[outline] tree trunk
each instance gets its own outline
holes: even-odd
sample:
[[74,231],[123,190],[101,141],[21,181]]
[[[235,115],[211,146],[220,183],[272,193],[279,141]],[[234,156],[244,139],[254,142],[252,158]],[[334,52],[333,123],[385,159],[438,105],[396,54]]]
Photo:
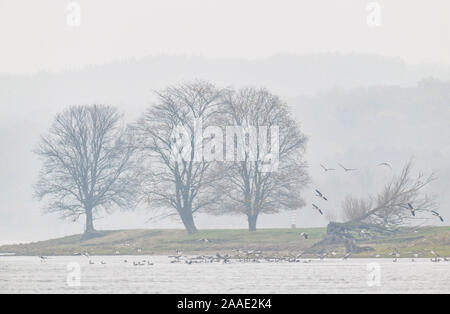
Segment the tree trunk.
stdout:
[[375,250],[371,247],[360,247],[356,244],[356,240],[351,232],[357,234],[363,229],[367,229],[371,226],[360,222],[352,222],[342,223],[332,222],[328,224],[326,236],[320,241],[314,244],[311,248],[307,250],[308,253],[317,252],[321,252],[337,247],[344,246],[347,253],[351,253],[358,254],[362,252],[369,252]]
[[93,216],[92,209],[86,209],[86,219],[85,234],[94,233],[95,231],[93,224]]
[[180,216],[181,216],[181,218],[186,230],[189,234],[193,234],[198,232],[197,227],[196,229],[195,223],[193,217],[192,211],[190,210],[184,210]]
[[256,231],[256,227],[258,216],[259,215],[248,215],[248,222],[249,232],[253,232]]

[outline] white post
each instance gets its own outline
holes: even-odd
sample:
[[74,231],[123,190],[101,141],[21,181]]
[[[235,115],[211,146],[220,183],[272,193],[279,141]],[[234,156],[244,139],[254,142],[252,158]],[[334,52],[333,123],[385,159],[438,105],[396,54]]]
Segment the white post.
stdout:
[[291,221],[291,228],[294,229],[296,228],[297,214],[297,210],[295,210],[292,212]]

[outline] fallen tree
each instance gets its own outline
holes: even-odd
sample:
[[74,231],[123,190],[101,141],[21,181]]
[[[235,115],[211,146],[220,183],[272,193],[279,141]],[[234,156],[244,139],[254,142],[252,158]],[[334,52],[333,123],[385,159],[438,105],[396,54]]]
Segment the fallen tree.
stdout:
[[432,214],[436,216],[436,210],[437,206],[434,196],[427,195],[424,191],[427,186],[435,179],[434,173],[427,177],[420,173],[416,178],[412,175],[413,162],[409,161],[404,167],[400,175],[394,177],[384,188],[378,195],[362,199],[349,196],[344,200],[342,207],[345,222],[330,222],[327,228],[326,237],[311,248],[312,252],[322,251],[328,248],[340,246],[345,246],[347,252],[356,254],[366,251],[371,251],[372,247],[361,247],[356,244],[359,242],[384,237],[400,232],[402,227],[409,226],[415,221],[426,219],[429,216],[421,216]]

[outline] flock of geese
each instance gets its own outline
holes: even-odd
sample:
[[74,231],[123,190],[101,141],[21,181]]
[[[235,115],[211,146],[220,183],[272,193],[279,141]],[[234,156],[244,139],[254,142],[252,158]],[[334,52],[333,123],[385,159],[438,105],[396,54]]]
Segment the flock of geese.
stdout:
[[[322,192],[315,188],[316,196],[323,200],[328,201],[328,199]],[[351,172],[359,170],[356,168],[348,168],[343,165],[340,163],[338,163],[339,167],[341,167],[344,171],[345,172]],[[320,208],[320,207],[313,203],[312,204],[313,209],[317,211],[320,215],[324,215],[324,210]],[[326,172],[332,171],[336,171],[338,169],[334,168],[329,168],[322,164],[320,164],[321,168]],[[382,163],[378,165],[381,166],[387,166],[390,168],[392,167],[387,163]]]
[[[450,261],[450,258],[446,257],[440,257],[439,254],[432,250],[430,253],[435,257],[431,258],[431,262]],[[411,203],[407,203],[400,206],[409,209],[409,210],[414,218],[418,209],[414,207]],[[319,190],[315,188],[315,196],[324,201],[328,201],[328,198]],[[390,255],[394,257],[393,262],[398,262],[401,255],[396,248]],[[327,253],[321,254],[316,256],[320,259],[323,259],[330,256],[335,257],[336,253],[335,252]],[[440,214],[440,213],[434,210],[430,210],[431,214],[436,217],[442,222],[444,222],[444,218]],[[312,203],[312,208],[320,214],[320,215],[324,215],[324,210],[314,203]],[[357,171],[357,168],[348,168],[340,163],[337,164],[346,172]],[[333,171],[337,168],[330,168],[320,164],[321,168],[326,172]],[[414,252],[410,254],[413,255],[412,261],[414,262],[422,253]],[[377,165],[380,166],[387,167],[391,169],[393,168],[389,163],[384,162]],[[305,232],[300,233],[300,237],[307,239],[309,238],[309,235]],[[348,259],[351,255],[351,253],[347,253],[342,259]],[[369,232],[361,229],[361,235],[363,236]],[[381,256],[377,254],[374,258],[378,258]]]
[[[433,250],[430,251],[430,252],[433,257],[429,260],[432,262],[442,262],[440,261],[450,262],[450,258],[448,257],[441,257],[438,253]],[[401,255],[397,249],[393,249],[395,250],[390,254],[394,259],[393,262],[398,262],[401,257]],[[416,261],[414,260],[418,258],[423,254],[420,252],[412,252],[408,253],[413,255],[412,256],[411,261],[414,262]]]
[[[233,249],[231,254],[223,254],[217,253],[214,255],[203,255],[193,256],[183,255],[183,252],[178,250],[172,255],[168,256],[170,264],[185,264],[189,265],[196,264],[212,264],[249,263],[310,263],[314,261],[321,261],[328,258],[336,259],[340,256],[341,260],[346,260],[350,258],[353,253],[340,254],[334,251],[327,251],[323,253],[317,254],[313,257],[306,258],[304,251],[297,252],[291,251],[284,255],[265,255],[261,250],[253,250]],[[154,263],[148,259],[144,259],[132,261],[125,259],[122,263],[134,266],[154,266]],[[429,260],[432,262],[450,262],[450,258],[441,256],[433,250],[429,251],[433,257]],[[73,255],[85,256],[88,260],[89,265],[105,265],[107,264],[103,259],[99,262],[94,262],[88,253],[76,253]],[[411,258],[411,262],[415,262],[422,255],[427,255],[423,252],[414,251],[416,252],[408,252],[406,258]],[[396,248],[388,255],[393,258],[393,262],[399,262],[402,256]],[[39,256],[41,262],[46,262],[49,258],[45,256]],[[372,258],[380,258],[382,255],[376,254]]]
[[[215,255],[209,255],[191,256],[183,255],[182,251],[177,250],[174,255],[168,255],[171,264],[178,264],[182,263],[190,265],[195,264],[208,264],[217,263],[226,264],[234,262],[243,263],[257,263],[264,262],[277,263],[281,262],[296,263],[310,263],[315,259],[304,259],[305,252],[294,253],[290,252],[286,255],[280,255],[276,256],[270,255],[264,255],[262,251],[251,250],[233,249],[233,255],[216,253]],[[124,260],[123,263],[135,266],[152,266],[155,264],[149,260],[145,259],[144,260],[132,261]],[[436,252],[432,250],[430,252],[432,256],[431,262],[450,262],[450,257],[442,257]],[[316,254],[316,260],[323,260],[326,258],[335,258],[339,255],[334,251]],[[410,210],[412,216],[416,216],[417,209],[411,203],[407,203],[402,206]],[[398,262],[402,256],[396,248],[389,256],[393,257],[393,262]],[[424,253],[419,252],[409,252],[408,256],[410,256],[412,263]],[[316,197],[324,201],[328,201],[328,199],[320,190],[315,189]],[[93,261],[88,253],[76,253],[73,255],[79,255],[84,256],[88,259],[89,265],[93,265],[97,263]],[[358,171],[358,168],[348,168],[339,163],[338,165],[346,172]],[[313,203],[312,206],[320,215],[324,215],[324,210]],[[445,222],[443,218],[437,211],[433,210],[430,213],[434,216],[439,218],[441,222]],[[329,168],[321,164],[322,169],[326,172],[335,171],[335,168]],[[381,163],[377,166],[383,166],[392,169],[390,163]],[[299,236],[305,239],[309,238],[308,233],[302,232]],[[348,253],[342,256],[343,261],[351,257],[352,253]],[[39,256],[41,262],[45,262],[49,258],[45,256]],[[103,260],[96,264],[106,265],[106,262]],[[211,242],[207,239],[201,239],[198,241],[207,242]],[[138,248],[136,253],[141,253],[142,249]],[[378,253],[374,258],[379,258],[381,257]],[[365,234],[364,230],[361,230],[361,235]],[[117,250],[115,254],[120,254]]]
[[[412,216],[416,217],[416,212],[417,208],[416,208],[410,203],[406,203],[408,204],[399,205],[406,208],[410,210]],[[328,199],[322,192],[317,189],[315,189],[316,195],[314,195],[322,200],[327,201],[328,201]],[[444,222],[444,218],[440,215],[440,213],[434,210],[430,210],[431,214],[436,217],[442,222]],[[316,204],[312,203],[312,208],[317,211],[320,215],[324,215],[324,210],[318,206]],[[337,164],[346,172],[350,172],[359,170],[356,168],[348,168],[343,165],[340,163]],[[325,172],[334,171],[337,169],[335,168],[329,168],[325,166],[322,164],[320,164],[321,167]],[[387,162],[383,162],[383,163],[378,164],[378,166],[388,167],[388,168],[392,169],[392,166],[388,163]],[[301,236],[304,237],[303,233]]]

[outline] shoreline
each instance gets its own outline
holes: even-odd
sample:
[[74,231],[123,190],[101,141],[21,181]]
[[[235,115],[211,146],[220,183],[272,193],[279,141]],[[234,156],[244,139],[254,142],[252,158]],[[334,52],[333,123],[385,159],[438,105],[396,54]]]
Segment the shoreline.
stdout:
[[[174,255],[176,251],[183,251],[183,255],[197,256],[202,255],[228,254],[234,256],[237,251],[262,251],[265,256],[294,256],[306,250],[323,238],[326,232],[326,228],[311,228],[307,229],[261,229],[251,233],[244,229],[218,229],[202,230],[193,235],[188,235],[184,230],[170,229],[138,229],[128,230],[98,231],[98,236],[84,241],[82,234],[74,235],[61,238],[23,244],[14,244],[0,246],[0,256],[10,255],[19,256],[74,256],[87,253],[91,256],[163,256]],[[362,240],[359,244],[372,247],[375,251],[352,255],[352,258],[371,258],[376,256],[390,258],[393,250],[398,250],[402,257],[412,257],[414,253],[419,253],[421,258],[434,257],[430,251],[438,252],[441,257],[450,256],[450,227],[424,227],[417,232],[405,231],[393,237]],[[335,253],[328,258],[342,258],[346,253],[344,248],[330,248],[329,253]],[[303,232],[307,232],[310,238],[304,239],[299,235]],[[315,258],[317,254],[304,254],[308,258]]]

